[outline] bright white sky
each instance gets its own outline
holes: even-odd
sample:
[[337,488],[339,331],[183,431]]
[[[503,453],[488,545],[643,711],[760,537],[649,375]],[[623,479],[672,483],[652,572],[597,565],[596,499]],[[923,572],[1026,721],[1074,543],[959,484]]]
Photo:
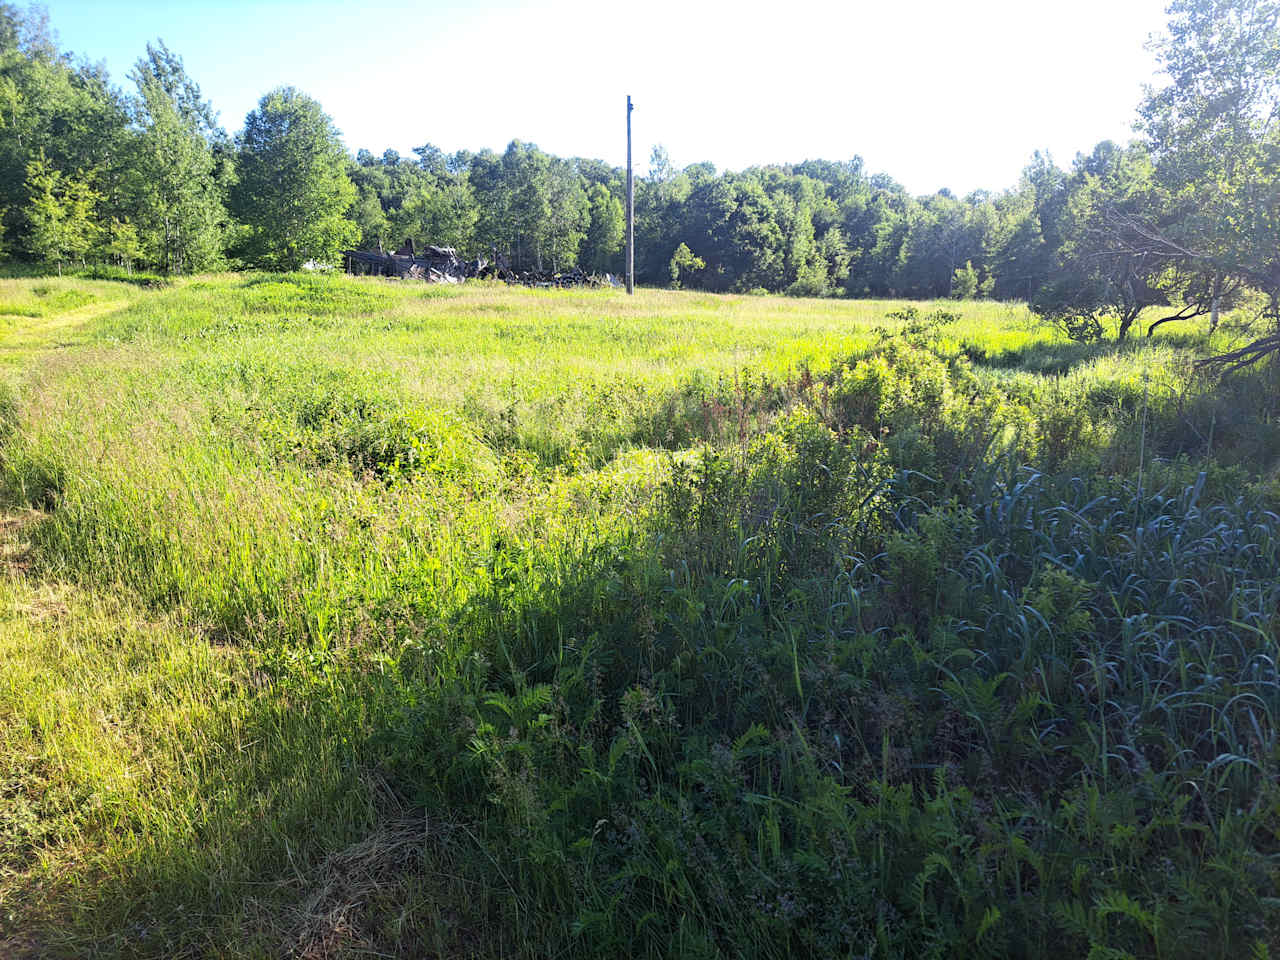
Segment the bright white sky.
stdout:
[[817,158],[844,160],[861,153],[871,172],[886,172],[917,193],[1010,187],[1035,149],[1048,149],[1063,165],[1101,139],[1128,140],[1143,84],[1155,79],[1145,40],[1163,29],[1165,0],[791,0],[771,3],[652,0],[629,5],[583,0],[463,2],[456,0],[213,0],[47,0],[51,21],[65,48],[105,62],[120,84],[148,41],[160,37],[180,56],[233,134],[266,90],[288,82],[315,97],[334,118],[349,149],[408,151],[427,140],[446,150],[501,148],[516,137],[559,155],[597,157],[618,165],[625,163],[625,96],[633,95],[636,172],[645,173],[652,144],[664,144],[676,166],[710,160],[720,169]]

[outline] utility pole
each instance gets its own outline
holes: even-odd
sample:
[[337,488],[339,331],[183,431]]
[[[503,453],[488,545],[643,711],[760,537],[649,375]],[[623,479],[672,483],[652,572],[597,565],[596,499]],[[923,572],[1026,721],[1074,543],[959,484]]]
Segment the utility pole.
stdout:
[[627,133],[626,226],[626,288],[628,295],[634,294],[634,188],[632,162],[631,114],[633,107],[630,95],[627,95]]

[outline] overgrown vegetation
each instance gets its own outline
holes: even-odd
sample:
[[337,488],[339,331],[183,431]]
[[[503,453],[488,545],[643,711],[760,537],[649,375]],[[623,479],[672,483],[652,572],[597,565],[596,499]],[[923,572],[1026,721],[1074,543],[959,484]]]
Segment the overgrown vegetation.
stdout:
[[1276,369],[1264,364],[1221,384],[1193,364],[1254,336],[1245,319],[1227,315],[1212,335],[1181,331],[1126,345],[1081,345],[1036,324],[1024,307],[741,298],[685,293],[437,288],[299,275],[202,277],[158,290],[80,279],[5,280],[0,345],[16,347],[0,404],[0,483],[7,512],[0,584],[0,952],[21,956],[784,956],[1267,956],[1280,945],[1276,919],[1280,678],[1275,676],[1280,542]]

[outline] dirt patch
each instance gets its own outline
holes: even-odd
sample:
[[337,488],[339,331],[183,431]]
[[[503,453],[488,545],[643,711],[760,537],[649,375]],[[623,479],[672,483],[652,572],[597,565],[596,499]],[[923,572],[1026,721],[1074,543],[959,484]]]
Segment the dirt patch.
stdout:
[[[14,512],[0,513],[0,576],[14,579],[25,578],[30,571],[32,562],[31,547],[24,534],[44,515],[38,510],[28,509]],[[34,622],[60,617],[69,611],[68,596],[72,588],[66,583],[42,583],[32,580],[20,594],[22,599],[14,604],[14,611]]]
[[13,609],[33,623],[65,616],[69,612],[70,607],[67,599],[72,589],[69,585],[60,584],[42,586],[30,594],[24,602],[16,603]]
[[24,575],[30,567],[30,547],[24,538],[24,532],[43,515],[37,510],[24,510],[22,511],[0,513],[0,573],[7,573],[11,575]]

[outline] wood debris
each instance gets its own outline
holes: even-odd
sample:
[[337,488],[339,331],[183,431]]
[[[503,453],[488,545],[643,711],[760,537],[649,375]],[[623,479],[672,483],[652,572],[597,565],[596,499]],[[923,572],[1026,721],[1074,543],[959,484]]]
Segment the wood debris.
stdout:
[[408,239],[398,250],[389,254],[379,247],[377,251],[348,250],[343,252],[344,267],[348,273],[420,280],[433,283],[457,283],[470,279],[499,279],[509,284],[533,287],[596,287],[617,286],[618,282],[613,275],[588,273],[579,267],[566,271],[516,271],[510,267],[505,257],[495,252],[492,259],[462,260],[453,247],[424,246],[420,252],[416,249],[412,239]]

